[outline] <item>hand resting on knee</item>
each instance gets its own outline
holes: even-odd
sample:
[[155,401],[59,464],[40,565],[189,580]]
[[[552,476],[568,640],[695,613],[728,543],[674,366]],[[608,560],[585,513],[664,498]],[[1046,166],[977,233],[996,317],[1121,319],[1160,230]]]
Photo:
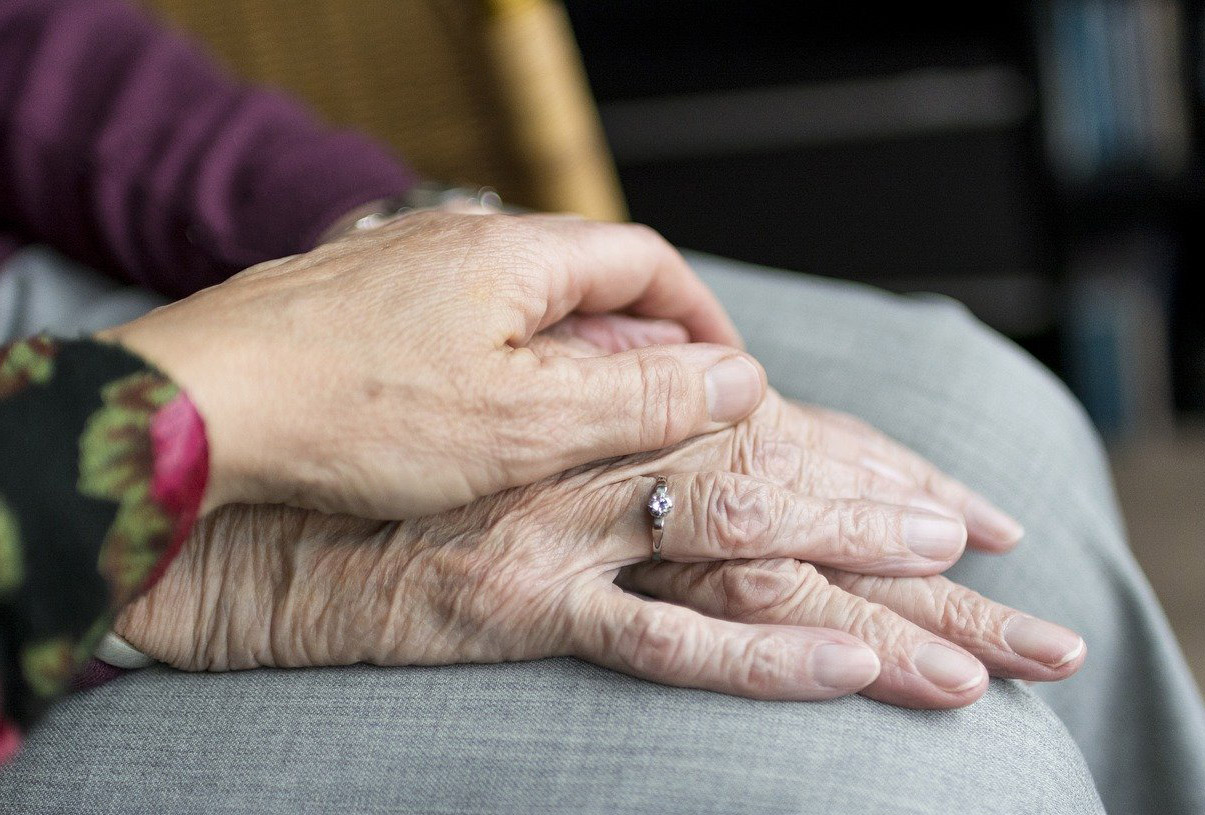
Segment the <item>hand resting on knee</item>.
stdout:
[[[1075,633],[992,602],[939,576],[970,545],[1001,552],[1017,542],[1021,529],[980,498],[909,451],[848,416],[790,403],[772,391],[754,414],[737,425],[658,451],[585,466],[437,515],[390,524],[268,506],[230,506],[202,521],[156,588],[125,609],[115,628],[129,641],[161,661],[189,670],[366,663],[400,665],[490,662],[570,655],[656,681],[769,699],[820,699],[856,692],[893,704],[931,708],[966,706],[984,693],[988,674],[1042,681],[1069,677],[1084,660],[1084,645]],[[631,321],[585,318],[532,341],[538,357],[588,359],[641,327]],[[649,519],[642,507],[656,476],[664,476],[676,505],[665,526],[662,563],[649,562]]]

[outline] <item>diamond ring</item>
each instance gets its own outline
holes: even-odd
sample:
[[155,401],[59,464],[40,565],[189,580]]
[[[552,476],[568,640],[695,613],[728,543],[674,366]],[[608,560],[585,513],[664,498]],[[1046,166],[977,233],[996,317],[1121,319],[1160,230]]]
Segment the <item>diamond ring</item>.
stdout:
[[653,562],[661,562],[661,550],[665,519],[673,509],[674,503],[668,492],[667,481],[665,477],[659,476],[647,501],[647,509],[652,519],[652,537],[653,541],[652,558]]

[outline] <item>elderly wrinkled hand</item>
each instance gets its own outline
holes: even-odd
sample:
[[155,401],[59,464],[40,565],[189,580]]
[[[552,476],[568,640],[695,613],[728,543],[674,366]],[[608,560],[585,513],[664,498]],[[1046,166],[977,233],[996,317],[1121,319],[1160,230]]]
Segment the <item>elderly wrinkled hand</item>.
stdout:
[[[988,672],[1034,680],[1064,679],[1082,663],[1084,646],[1074,633],[990,601],[937,575],[961,555],[968,533],[980,548],[1003,550],[1014,544],[1021,531],[998,510],[912,453],[847,417],[790,404],[772,392],[753,416],[729,429],[696,438],[668,450],[588,466],[439,515],[393,523],[379,523],[276,507],[230,507],[203,522],[156,588],[124,611],[116,629],[137,647],[180,668],[209,670],[365,662],[393,665],[507,661],[568,654],[654,681],[773,699],[819,699],[855,692],[900,705],[941,708],[968,704],[984,693]],[[662,563],[649,563],[650,537],[646,500],[657,475],[665,476],[676,505],[666,522]],[[572,331],[606,345],[615,323],[586,321]],[[573,338],[532,347],[584,357],[591,347]]]
[[[440,511],[600,458],[659,448],[728,425],[746,416],[762,398],[766,383],[759,365],[736,348],[739,338],[718,302],[670,245],[648,228],[547,216],[474,215],[434,210],[413,213],[377,229],[352,234],[304,254],[258,265],[218,285],[103,334],[156,364],[186,389],[206,421],[212,458],[206,509],[229,503],[284,503],[375,518],[400,518]],[[524,347],[534,334],[572,312],[616,311],[680,322],[695,343],[639,348],[597,358],[540,358]]]
[[[713,498],[722,525],[746,531],[734,537],[733,559],[694,563],[639,563],[622,570],[616,582],[625,588],[719,618],[752,624],[824,626],[852,633],[875,650],[883,666],[877,679],[861,692],[878,700],[911,707],[938,708],[962,706],[981,697],[988,675],[1050,682],[1070,677],[1082,665],[1086,651],[1082,639],[1073,631],[1004,606],[936,573],[962,553],[953,524],[970,531],[970,545],[986,552],[1004,553],[1020,541],[1021,526],[985,500],[920,457],[851,416],[789,402],[772,391],[758,411],[734,430],[680,445],[675,469],[729,465],[771,483],[763,498],[733,514],[729,498]],[[833,528],[855,547],[862,541],[878,541],[880,553],[909,549],[919,559],[843,564],[831,556],[769,557],[736,545],[751,526],[761,534],[799,534],[784,518],[782,507],[801,500],[814,507],[809,533]],[[727,444],[710,444],[715,438],[727,438]]]

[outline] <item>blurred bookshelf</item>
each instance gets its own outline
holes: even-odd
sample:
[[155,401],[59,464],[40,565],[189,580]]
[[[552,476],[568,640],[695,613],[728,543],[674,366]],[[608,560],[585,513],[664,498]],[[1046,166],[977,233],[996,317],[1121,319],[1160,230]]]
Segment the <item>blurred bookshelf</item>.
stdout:
[[1106,435],[1121,438],[1168,432],[1182,416],[1205,413],[1205,284],[1200,273],[1205,247],[1199,212],[1205,193],[1205,0],[1053,0],[927,8],[884,3],[678,2],[651,0],[568,0],[567,4],[634,219],[650,223],[680,245],[789,269],[868,282],[899,291],[935,290],[963,300],[986,322],[1014,338],[1067,380]]

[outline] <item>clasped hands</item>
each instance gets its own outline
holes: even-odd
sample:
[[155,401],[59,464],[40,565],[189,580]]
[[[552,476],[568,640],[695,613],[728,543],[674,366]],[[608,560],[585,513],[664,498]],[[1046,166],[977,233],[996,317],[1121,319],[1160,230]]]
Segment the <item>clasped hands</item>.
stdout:
[[[851,417],[789,402],[767,387],[759,365],[735,347],[740,342],[720,307],[674,249],[648,229],[549,216],[471,216],[433,211],[257,268],[107,334],[162,366],[188,389],[205,417],[214,454],[207,514],[157,586],[122,611],[116,631],[151,656],[189,671],[336,664],[430,665],[571,655],[654,681],[769,699],[823,699],[854,692],[902,706],[940,708],[967,705],[985,692],[988,674],[1036,680],[1065,679],[1083,663],[1085,646],[1073,632],[993,602],[940,576],[969,546],[1004,553],[1022,536],[1017,523],[917,455]],[[652,564],[646,498],[656,476],[666,476],[676,505],[665,531],[662,563]]]

